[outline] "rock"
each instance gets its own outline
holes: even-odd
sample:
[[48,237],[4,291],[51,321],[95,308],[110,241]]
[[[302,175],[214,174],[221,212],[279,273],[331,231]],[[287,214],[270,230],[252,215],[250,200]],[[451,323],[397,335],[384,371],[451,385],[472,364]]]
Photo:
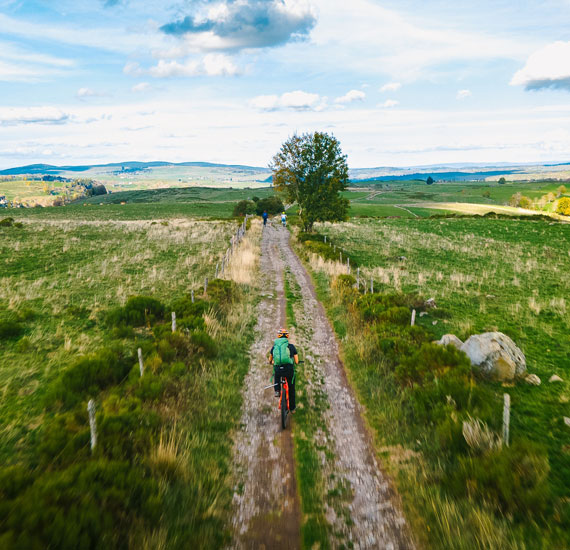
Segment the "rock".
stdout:
[[566,417],[562,417],[564,418],[564,423],[568,426],[570,427],[570,418]]
[[461,349],[461,347],[463,343],[458,337],[452,334],[446,334],[442,336],[440,340],[436,341],[435,343],[439,345],[446,346],[450,344],[454,345],[457,349]]
[[529,384],[533,385],[538,386],[542,383],[539,377],[535,374],[530,374],[525,377],[525,381]]
[[557,375],[555,374],[550,377],[549,382],[563,382],[563,379]]
[[431,308],[437,308],[436,303],[434,298],[429,298],[424,304],[426,307]]
[[428,315],[428,313],[424,311],[420,312],[420,317],[422,317],[426,315]]
[[398,259],[401,261],[406,261],[407,259],[408,258],[404,256],[400,256]]
[[482,373],[490,377],[501,381],[512,380],[516,377],[522,377],[526,371],[526,360],[524,354],[508,336],[499,332],[490,332],[472,336],[459,348],[466,353],[470,359],[473,366],[477,367]]
[[435,325],[433,326],[437,325],[438,321],[436,320],[435,319],[432,323],[432,325]]
[[487,294],[489,295],[486,295],[486,298],[490,299],[494,299],[496,296],[491,294]]

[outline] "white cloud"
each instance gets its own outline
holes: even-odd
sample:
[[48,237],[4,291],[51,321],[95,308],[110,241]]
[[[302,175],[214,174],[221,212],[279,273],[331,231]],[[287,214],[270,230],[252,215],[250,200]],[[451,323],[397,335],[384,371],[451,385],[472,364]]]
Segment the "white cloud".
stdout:
[[131,91],[135,93],[145,92],[146,91],[150,88],[150,84],[147,82],[142,82],[135,85],[131,88]]
[[391,108],[396,106],[399,105],[399,101],[392,99],[388,99],[383,103],[378,106],[385,108]]
[[302,111],[319,111],[326,108],[326,99],[317,94],[304,92],[300,90],[285,93],[280,96],[274,95],[262,95],[256,97],[249,101],[250,106],[258,110],[267,111],[287,110]]
[[382,92],[395,92],[399,90],[401,88],[402,84],[399,82],[391,82],[382,86],[379,91]]
[[147,69],[142,68],[138,62],[130,62],[125,65],[123,72],[131,76],[139,77],[143,75],[149,75],[155,78],[186,77],[207,76],[233,76],[239,74],[240,70],[233,62],[231,58],[223,54],[206,54],[202,59],[194,59],[190,58],[182,62],[160,59],[157,64]]
[[362,101],[366,98],[366,94],[362,91],[353,89],[348,92],[343,96],[339,97],[335,99],[335,103],[340,104],[345,104],[350,103],[356,101]]
[[557,88],[570,90],[570,42],[557,41],[542,48],[530,55],[524,67],[515,73],[510,83],[512,85],[522,85],[528,90],[534,90],[546,88]]
[[456,99],[461,100],[468,98],[472,96],[472,92],[470,90],[466,89],[458,90],[458,91],[456,95]]
[[49,125],[58,124],[63,124],[69,122],[71,118],[69,114],[57,108],[53,107],[0,107],[0,126],[13,126],[31,124]]
[[77,91],[76,96],[81,99],[93,97],[101,97],[105,95],[105,94],[96,91],[90,88],[86,87],[82,87]]

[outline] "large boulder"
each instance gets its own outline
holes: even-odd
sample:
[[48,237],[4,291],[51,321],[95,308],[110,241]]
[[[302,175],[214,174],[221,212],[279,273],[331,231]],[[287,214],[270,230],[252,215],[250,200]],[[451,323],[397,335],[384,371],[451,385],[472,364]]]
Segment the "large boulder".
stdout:
[[457,349],[461,349],[461,347],[463,343],[458,337],[452,334],[446,334],[441,337],[441,339],[435,342],[436,344],[444,346],[451,344],[457,348]]
[[466,353],[470,359],[472,364],[488,377],[502,381],[508,381],[524,375],[526,371],[526,360],[524,354],[508,336],[499,332],[490,332],[472,336],[467,340],[463,344],[460,349]]

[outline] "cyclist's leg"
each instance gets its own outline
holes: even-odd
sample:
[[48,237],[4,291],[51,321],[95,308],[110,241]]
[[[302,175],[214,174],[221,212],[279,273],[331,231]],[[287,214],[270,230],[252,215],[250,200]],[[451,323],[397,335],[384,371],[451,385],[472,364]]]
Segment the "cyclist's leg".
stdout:
[[293,365],[288,365],[287,370],[287,379],[289,387],[289,403],[291,411],[295,410],[296,406],[295,393],[295,376],[294,369]]
[[280,395],[280,376],[277,371],[278,367],[274,365],[274,387],[275,395],[278,396]]

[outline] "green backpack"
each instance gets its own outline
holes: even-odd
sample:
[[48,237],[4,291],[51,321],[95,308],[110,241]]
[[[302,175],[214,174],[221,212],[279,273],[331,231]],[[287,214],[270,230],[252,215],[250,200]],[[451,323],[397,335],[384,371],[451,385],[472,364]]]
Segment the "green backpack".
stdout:
[[279,338],[274,341],[273,357],[274,359],[274,364],[278,366],[281,365],[292,364],[294,363],[293,359],[290,354],[290,350],[288,346],[289,342],[287,338]]

